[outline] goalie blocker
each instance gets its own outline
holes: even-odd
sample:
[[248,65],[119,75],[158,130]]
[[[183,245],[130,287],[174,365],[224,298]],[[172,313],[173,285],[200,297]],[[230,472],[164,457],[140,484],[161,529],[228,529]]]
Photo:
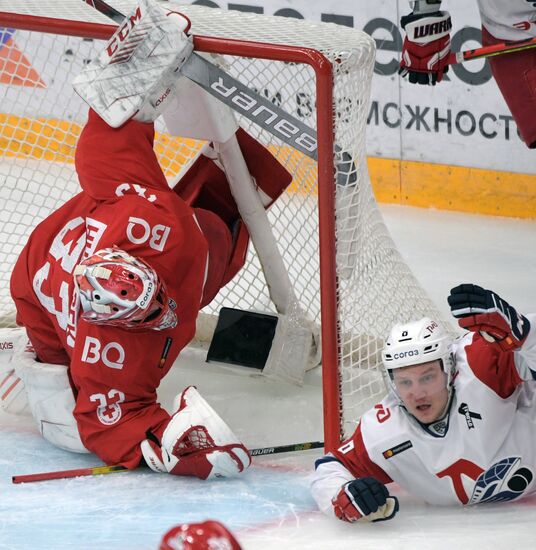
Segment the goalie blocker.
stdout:
[[192,37],[187,35],[190,25],[189,19],[178,13],[164,10],[154,3],[147,0],[140,0],[139,5],[128,15],[108,42],[106,48],[73,81],[74,90],[112,127],[119,127],[136,115],[136,119],[144,122],[154,121],[165,107],[177,82],[177,72],[193,51]]

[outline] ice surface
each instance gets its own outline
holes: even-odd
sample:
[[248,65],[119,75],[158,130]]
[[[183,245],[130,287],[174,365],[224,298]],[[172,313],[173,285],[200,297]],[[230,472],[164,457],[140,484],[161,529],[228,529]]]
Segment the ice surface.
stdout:
[[[175,523],[218,518],[233,530],[245,549],[292,549],[427,550],[536,548],[536,496],[517,503],[489,504],[471,508],[442,508],[429,506],[394,487],[390,490],[399,496],[401,509],[395,520],[371,525],[349,525],[323,517],[317,510],[307,488],[314,460],[322,451],[313,451],[256,458],[251,469],[241,479],[206,482],[140,471],[20,485],[11,484],[11,475],[101,465],[94,456],[70,454],[56,449],[42,439],[30,419],[1,415],[0,426],[0,550],[59,550],[66,549],[155,550],[162,534]],[[536,222],[459,214],[384,205],[381,211],[405,258],[437,304],[447,315],[446,296],[451,287],[462,282],[474,282],[494,289],[522,311],[536,311]],[[226,418],[250,447],[314,440],[323,438],[319,373],[309,373],[303,388],[297,389],[255,377],[245,371],[203,363],[204,353],[192,350],[184,353],[163,383],[159,396],[168,407],[174,394],[193,382],[219,413]]]

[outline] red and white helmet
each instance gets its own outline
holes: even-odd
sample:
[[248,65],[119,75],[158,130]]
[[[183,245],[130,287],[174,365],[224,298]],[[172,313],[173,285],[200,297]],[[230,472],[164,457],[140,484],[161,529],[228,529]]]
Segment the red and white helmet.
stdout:
[[159,546],[159,550],[241,550],[241,546],[229,530],[224,525],[217,521],[209,520],[202,523],[182,524],[175,527],[168,531],[164,536]]
[[174,328],[177,324],[177,319],[173,310],[176,306],[175,302],[169,298],[164,283],[159,279],[157,274],[146,262],[114,247],[100,250],[75,267],[74,278],[78,290],[82,311],[80,317],[90,323],[119,326],[123,328],[144,330],[148,329],[159,330]]

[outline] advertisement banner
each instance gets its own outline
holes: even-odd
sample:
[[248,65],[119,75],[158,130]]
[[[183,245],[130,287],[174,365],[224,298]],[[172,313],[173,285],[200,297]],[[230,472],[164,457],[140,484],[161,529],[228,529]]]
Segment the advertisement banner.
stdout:
[[[410,12],[409,0],[193,0],[171,0],[168,5],[188,3],[222,9],[303,19],[345,26],[365,32],[375,40],[377,49],[367,127],[367,153],[370,176],[378,201],[507,216],[536,218],[536,151],[528,149],[518,135],[517,127],[493,78],[487,60],[477,60],[451,66],[443,81],[434,87],[411,84],[397,75],[404,36],[399,24],[400,16]],[[53,118],[67,115],[69,123],[76,122],[76,113],[84,107],[81,100],[64,88],[65,71],[75,75],[95,56],[101,46],[98,41],[85,40],[64,36],[61,48],[56,47],[50,59],[42,54],[52,50],[47,37],[27,41],[24,51],[18,51],[19,35],[26,32],[6,28],[0,43],[0,65],[4,54],[22,56],[28,61],[20,65],[31,67],[33,78],[20,78],[24,85],[7,85],[0,73],[0,86],[6,91],[2,101],[4,111],[23,117],[37,112],[43,117]],[[453,25],[451,35],[453,52],[481,47],[481,22],[476,0],[444,0],[442,6],[451,13]],[[306,124],[314,124],[311,95],[302,91],[291,97],[286,97],[277,79],[258,84],[268,98],[277,98],[280,104]],[[58,73],[41,83],[41,76],[52,68]],[[56,100],[50,102],[50,92]],[[336,33],[337,27],[328,27]]]
[[[368,124],[367,144],[370,156],[529,174],[536,174],[536,154],[526,147],[519,137],[515,123],[492,77],[488,64],[483,60],[471,61],[451,67],[443,82],[434,87],[413,85],[398,77],[399,59],[403,41],[403,34],[399,25],[400,16],[410,12],[409,2],[405,0],[326,0],[314,2],[307,0],[249,0],[230,2],[223,0],[195,0],[193,4],[271,15],[294,17],[346,25],[366,32],[375,39],[377,46],[377,59],[373,78],[372,101]],[[442,7],[451,13],[453,23],[452,50],[457,51],[480,47],[481,23],[476,0],[445,0]]]

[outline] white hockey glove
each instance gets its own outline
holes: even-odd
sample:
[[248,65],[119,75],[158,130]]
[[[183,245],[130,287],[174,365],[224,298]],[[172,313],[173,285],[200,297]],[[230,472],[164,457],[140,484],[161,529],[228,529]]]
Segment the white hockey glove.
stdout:
[[220,477],[234,477],[246,470],[251,462],[250,454],[225,423],[202,397],[194,386],[189,386],[174,400],[177,411],[170,420],[163,433],[161,442],[152,434],[147,434],[148,438],[141,443],[142,454],[148,466],[156,472],[210,479]]
[[76,92],[112,127],[118,127],[136,115],[136,119],[147,122],[155,120],[164,109],[173,94],[173,90],[179,77],[179,70],[193,50],[192,38],[186,34],[190,27],[190,21],[184,16],[176,12],[165,11],[150,0],[140,0],[140,4],[126,19],[109,41],[101,54],[86,67],[83,72],[74,79],[73,86]]
[[374,522],[392,519],[395,515],[399,508],[398,499],[389,495],[388,491],[384,484],[371,477],[366,477],[353,480],[344,484],[338,494],[332,500],[333,508],[336,516],[341,520],[352,523],[359,521],[365,521]]

